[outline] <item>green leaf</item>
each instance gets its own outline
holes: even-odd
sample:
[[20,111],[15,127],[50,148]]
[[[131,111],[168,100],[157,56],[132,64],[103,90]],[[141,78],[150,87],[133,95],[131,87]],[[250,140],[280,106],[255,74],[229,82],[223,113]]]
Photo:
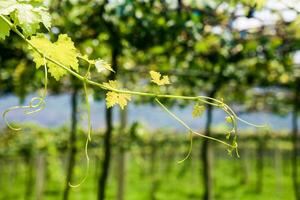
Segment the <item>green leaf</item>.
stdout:
[[[114,105],[118,104],[121,108],[122,110],[127,104],[127,102],[131,100],[131,95],[129,94],[125,94],[112,91],[110,91],[106,93],[106,104],[107,108],[113,107]],[[118,89],[120,84],[115,80],[109,80],[109,82],[107,83],[103,83],[103,85],[109,89]]]
[[17,0],[0,0],[0,14],[3,15],[8,15],[16,9],[17,2],[15,1]]
[[[72,41],[67,35],[63,34],[61,34],[58,39],[56,43],[52,43],[43,35],[38,35],[31,38],[30,42],[39,50],[46,56],[58,62],[68,68],[72,69],[77,72],[78,70],[77,51]],[[67,73],[64,69],[57,65],[51,62],[47,61],[47,65],[52,76],[58,81],[61,77]],[[40,54],[35,51],[32,52],[33,59],[36,64],[37,69],[38,68],[44,64],[44,60],[43,58]]]
[[104,70],[108,70],[112,72],[114,72],[114,71],[111,66],[110,64],[105,61],[101,59],[97,59],[96,61],[95,59],[95,66],[99,74],[100,73],[104,71]]
[[131,100],[131,95],[127,94],[118,93],[110,91],[108,93],[107,91],[106,98],[106,104],[107,108],[113,107],[113,106],[117,104],[119,105],[121,109],[125,109],[124,108],[127,104],[127,102]]
[[152,80],[150,80],[160,86],[163,85],[170,84],[169,77],[167,76],[163,76],[158,72],[154,71],[150,71],[150,75]]
[[205,106],[197,104],[196,104],[193,109],[192,115],[194,119],[195,118],[200,116],[204,113],[205,109]]
[[4,40],[6,36],[9,36],[10,32],[10,27],[1,17],[0,19],[0,40],[4,39],[2,40]]
[[86,55],[80,55],[79,53],[78,57],[83,60],[90,64],[90,65],[95,66],[98,73],[100,73],[106,70],[113,72],[116,72],[112,69],[111,65],[104,60],[99,58],[95,60],[89,59],[90,58]]
[[49,14],[47,9],[39,3],[31,1],[29,2],[24,1],[20,1],[18,2],[14,0],[10,0],[6,1],[0,0],[0,14],[5,15],[10,15],[11,19],[13,20],[15,25],[19,26],[22,30],[24,34],[24,35],[29,36],[35,33],[40,27],[40,23],[43,23],[48,30],[51,26],[51,19],[50,14]]
[[109,82],[107,83],[103,83],[104,86],[110,88],[117,89],[119,87],[119,83],[115,80],[109,80]]

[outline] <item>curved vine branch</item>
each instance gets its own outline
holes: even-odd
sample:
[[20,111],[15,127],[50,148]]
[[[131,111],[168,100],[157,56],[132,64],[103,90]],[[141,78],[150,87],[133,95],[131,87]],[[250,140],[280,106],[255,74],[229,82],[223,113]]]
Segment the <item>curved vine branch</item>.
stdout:
[[[80,80],[84,82],[84,87],[86,92],[86,84],[98,87],[104,90],[110,91],[123,94],[146,96],[155,98],[156,102],[163,106],[157,98],[179,99],[184,100],[189,100],[201,102],[205,104],[209,104],[213,106],[218,107],[225,111],[231,119],[233,127],[232,132],[236,134],[237,124],[237,120],[252,126],[259,127],[264,127],[264,125],[256,125],[248,122],[238,117],[232,109],[226,104],[222,101],[217,99],[205,96],[187,96],[164,94],[158,94],[145,92],[133,91],[121,89],[114,88],[104,84],[96,82],[87,78],[87,75],[83,76],[69,68],[65,66],[56,60],[46,55],[41,51],[26,38],[17,28],[17,27],[4,16],[0,14],[0,16],[15,33],[21,38],[35,51],[41,56],[48,61],[60,67],[68,72]],[[236,148],[236,145],[231,145],[223,141],[210,137],[198,133],[198,135],[208,139],[214,140],[228,146]],[[171,117],[176,117],[175,119],[185,126],[189,130],[191,130],[185,123],[173,114],[172,113]],[[20,107],[15,107],[5,111],[5,115],[10,111]],[[89,127],[91,126],[89,119]],[[90,133],[89,135],[89,141],[90,139]],[[32,107],[31,105],[28,107]],[[164,109],[167,107],[163,107]],[[192,131],[195,133],[197,132]]]
[[[240,121],[249,125],[257,127],[263,127],[263,126],[252,124],[238,117],[230,107],[221,100],[205,96],[186,96],[166,94],[159,94],[121,89],[112,86],[112,81],[109,83],[98,83],[88,78],[91,65],[88,59],[89,65],[86,75],[84,76],[73,70],[59,60],[56,59],[48,55],[24,35],[18,28],[11,20],[8,16],[0,15],[0,20],[4,21],[9,27],[12,30],[29,45],[30,49],[37,53],[43,60],[45,71],[45,90],[42,96],[32,98],[28,106],[15,106],[8,109],[3,113],[3,117],[8,127],[14,130],[21,130],[13,126],[7,121],[6,116],[11,111],[21,108],[26,110],[24,114],[32,114],[42,110],[45,106],[45,99],[47,92],[47,63],[52,65],[53,64],[59,67],[83,82],[86,103],[88,115],[88,130],[87,139],[85,145],[85,153],[87,162],[86,175],[79,184],[75,185],[69,183],[71,187],[76,187],[82,184],[87,177],[89,168],[88,144],[91,139],[91,132],[90,105],[89,103],[87,86],[89,85],[103,89],[108,91],[107,98],[119,98],[122,93],[123,102],[122,106],[119,102],[120,107],[122,108],[127,104],[127,100],[130,100],[130,95],[153,97],[156,103],[173,118],[187,129],[191,138],[190,148],[186,157],[181,161],[179,163],[185,160],[189,157],[191,151],[192,145],[193,134],[219,143],[228,147],[229,154],[234,150],[235,150],[238,157],[237,130],[237,121]],[[232,129],[227,134],[226,138],[229,139],[232,133],[234,136],[231,144],[222,140],[199,133],[190,128],[186,123],[167,108],[159,99],[163,99],[163,98],[167,99],[188,100],[194,101],[197,103],[206,104],[222,109],[227,114],[226,121],[232,125]],[[157,72],[152,71],[150,74],[152,78],[154,77],[159,78],[151,81],[159,85],[169,84],[168,76],[162,76]],[[116,103],[115,102],[107,104],[107,108],[112,106]],[[86,60],[85,58],[77,54],[76,60],[78,58]],[[107,66],[106,66],[108,70],[114,71]],[[49,25],[47,23],[43,21],[44,25]],[[26,109],[35,109],[37,110],[28,110]]]

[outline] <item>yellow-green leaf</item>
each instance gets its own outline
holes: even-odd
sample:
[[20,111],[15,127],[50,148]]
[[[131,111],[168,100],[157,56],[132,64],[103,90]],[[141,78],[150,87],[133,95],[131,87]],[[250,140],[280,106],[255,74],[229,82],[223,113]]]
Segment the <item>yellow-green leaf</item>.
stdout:
[[125,109],[124,108],[127,104],[127,102],[131,100],[131,95],[127,94],[118,93],[110,91],[108,93],[107,91],[106,98],[106,104],[107,108],[113,107],[113,106],[117,104],[119,105],[121,109]]
[[197,104],[196,104],[193,109],[192,115],[194,119],[195,118],[200,116],[204,113],[205,109],[205,106]]
[[116,72],[112,69],[111,65],[104,60],[99,58],[99,59],[94,60],[90,59],[89,58],[87,55],[83,55],[83,56],[79,54],[78,57],[87,62],[91,65],[94,65],[99,73],[103,72],[105,70],[111,71],[112,72]]
[[8,16],[8,15],[12,18],[15,25],[20,27],[22,30],[24,35],[27,36],[33,35],[40,27],[40,23],[43,23],[45,27],[49,30],[51,26],[51,17],[46,7],[43,6],[42,3],[38,3],[37,1],[33,1],[29,2],[18,0],[19,1],[13,0],[0,0],[0,14]]
[[[63,34],[61,34],[58,39],[55,43],[51,43],[44,35],[38,35],[31,38],[30,42],[39,50],[46,56],[54,60],[68,68],[72,69],[77,72],[78,70],[77,51],[72,41],[67,35]],[[61,77],[67,73],[63,68],[53,63],[54,62],[47,61],[47,65],[52,76],[58,81]],[[32,54],[35,64],[36,62],[36,67],[38,68],[44,64],[44,59],[40,54],[33,50]]]
[[104,70],[108,70],[114,72],[114,71],[111,66],[110,64],[105,61],[101,59],[97,59],[96,61],[95,59],[95,66],[96,68],[99,73],[103,72]]
[[119,87],[119,83],[115,80],[109,80],[109,82],[107,83],[103,83],[104,86],[110,88],[117,89]]
[[5,39],[6,36],[9,36],[10,30],[10,28],[8,24],[1,18],[0,19],[0,40]]
[[154,71],[150,71],[150,75],[152,80],[150,80],[158,85],[163,85],[170,84],[169,77],[167,76],[163,76],[158,72]]

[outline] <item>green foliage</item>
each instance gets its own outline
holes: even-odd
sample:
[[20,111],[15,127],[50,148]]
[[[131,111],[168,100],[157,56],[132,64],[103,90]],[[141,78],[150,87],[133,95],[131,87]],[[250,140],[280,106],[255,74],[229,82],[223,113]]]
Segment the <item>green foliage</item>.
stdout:
[[109,91],[111,92],[107,92],[106,97],[106,102],[107,108],[113,107],[113,106],[117,104],[119,105],[121,109],[125,109],[124,108],[127,104],[127,102],[131,100],[131,95],[127,94],[117,93],[118,92],[113,92]]
[[99,73],[100,73],[105,70],[110,70],[108,71],[114,72],[114,71],[109,63],[108,63],[102,59],[97,59],[96,61],[95,59],[95,64],[94,64],[98,72]]
[[[243,54],[242,49],[247,49],[248,38],[237,32],[229,30],[233,19],[226,17],[227,14],[234,17],[233,13],[217,10],[207,5],[207,10],[201,7],[199,11],[186,12],[184,5],[177,13],[169,9],[166,3],[157,1],[153,4],[148,2],[142,3],[138,1],[126,1],[118,6],[108,5],[97,2],[85,5],[79,9],[74,8],[70,14],[70,22],[65,24],[63,20],[59,20],[59,32],[69,32],[74,41],[84,41],[82,46],[78,46],[84,56],[76,48],[70,37],[64,34],[59,35],[57,42],[51,42],[48,37],[55,37],[55,34],[43,35],[37,33],[41,23],[49,29],[51,25],[50,15],[40,1],[20,0],[10,0],[6,1],[0,0],[0,12],[1,18],[0,25],[5,24],[0,30],[0,39],[5,39],[9,34],[10,29],[17,33],[28,44],[34,61],[38,69],[42,66],[48,67],[48,71],[57,81],[67,74],[71,74],[83,82],[89,117],[88,122],[89,126],[87,142],[85,148],[88,162],[87,146],[91,138],[90,111],[87,86],[91,85],[106,90],[106,104],[107,108],[119,105],[123,110],[133,95],[151,98],[172,117],[189,131],[191,138],[195,135],[215,141],[228,147],[229,154],[235,149],[238,157],[236,137],[237,120],[244,121],[237,117],[233,110],[222,101],[214,98],[216,93],[221,91],[224,83],[238,85],[247,81],[248,75],[255,72],[257,65],[262,65],[265,58],[258,50],[256,43]],[[192,78],[174,76],[174,80],[180,82],[180,87],[159,87],[147,86],[155,92],[140,92],[131,90],[121,89],[116,80],[111,80],[107,83],[93,81],[90,75],[91,67],[100,72],[107,70],[114,72],[110,64],[102,59],[88,59],[102,57],[102,43],[109,43],[114,55],[130,55],[131,60],[122,59],[120,65],[125,65],[131,62],[131,67],[140,63],[149,65],[152,70],[155,66],[159,66],[159,71],[168,71],[173,66],[181,66],[179,73],[190,73]],[[204,103],[195,105],[192,116],[197,117],[203,115],[205,103],[218,108],[226,112],[229,116],[225,120],[232,125],[232,130],[227,133],[227,140],[231,139],[229,135],[234,134],[232,141],[228,142],[195,132],[181,119],[173,113],[163,104],[164,100],[179,100],[185,103],[189,100]],[[150,71],[151,81],[159,86],[171,84],[168,76],[155,71]],[[241,1],[250,9],[263,6],[264,0],[252,0],[250,1]],[[77,58],[81,58],[89,64],[88,68],[84,76],[79,73],[79,66]],[[258,39],[267,51],[275,47],[269,44],[268,37]],[[236,73],[239,69],[234,66],[242,60],[247,60],[248,66],[240,72]],[[216,26],[225,27],[223,32],[227,32],[227,36],[212,31]],[[77,1],[65,3],[67,12],[70,5],[79,5]],[[199,95],[199,87],[203,93],[212,94],[212,98]],[[40,106],[44,104],[44,96],[40,99]],[[248,59],[250,55],[254,55],[254,62]],[[26,65],[20,65],[19,71],[23,70]],[[90,27],[84,22],[88,22],[96,27]],[[133,73],[132,77],[138,77],[139,73]],[[128,6],[137,10],[129,9],[124,9]],[[76,26],[71,26],[73,19]],[[257,37],[249,39],[256,41]],[[257,54],[264,59],[258,59]],[[122,79],[128,78],[122,74]],[[281,80],[288,80],[284,76]],[[276,54],[270,51],[273,57]],[[209,74],[203,77],[204,72]],[[182,96],[177,94],[182,92]],[[73,31],[80,29],[79,32]],[[91,9],[86,12],[87,8]]]
[[[110,91],[106,93],[106,104],[107,108],[113,107],[115,105],[119,105],[121,109],[124,109],[127,104],[127,102],[131,100],[131,96],[130,94],[120,93],[112,91]],[[117,89],[119,84],[117,83],[119,82],[115,81],[110,80],[108,83],[104,83],[103,85],[108,88],[113,89]]]
[[109,80],[109,82],[105,83],[103,83],[104,86],[108,88],[117,89],[119,88],[119,84],[118,81],[114,80]]
[[203,115],[203,114],[205,110],[205,106],[201,105],[200,105],[197,103],[194,107],[192,113],[193,118],[195,118]]
[[90,59],[89,59],[87,55],[83,55],[85,56],[77,56],[81,59],[85,61],[89,64],[89,68],[91,66],[95,66],[96,69],[98,73],[101,73],[106,70],[113,72],[114,72],[114,71],[109,63],[104,60],[99,58],[94,60]]
[[9,37],[10,32],[10,28],[8,24],[1,18],[0,19],[0,40],[2,40],[6,38],[8,35]]
[[25,36],[29,36],[35,34],[36,32],[40,27],[40,23],[44,23],[43,24],[48,30],[51,26],[51,18],[46,8],[39,3],[39,1],[6,0],[1,0],[0,3],[0,14],[8,16],[9,15],[14,22],[15,25],[20,27],[22,30]]
[[[30,41],[39,51],[43,52],[44,56],[46,56],[54,60],[67,67],[72,69],[77,72],[78,68],[77,51],[72,40],[68,36],[64,34],[60,35],[58,39],[55,43],[51,43],[44,35],[39,35],[31,37]],[[63,69],[59,66],[51,61],[47,61],[47,65],[52,76],[57,80],[58,80],[67,73],[65,69]],[[37,68],[43,65],[44,61],[43,56],[39,53],[33,50],[31,54],[32,54],[35,63]]]
[[163,76],[158,72],[154,71],[150,71],[151,79],[152,79],[151,82],[153,82],[158,85],[161,86],[161,85],[165,85],[170,84],[169,77],[165,75]]

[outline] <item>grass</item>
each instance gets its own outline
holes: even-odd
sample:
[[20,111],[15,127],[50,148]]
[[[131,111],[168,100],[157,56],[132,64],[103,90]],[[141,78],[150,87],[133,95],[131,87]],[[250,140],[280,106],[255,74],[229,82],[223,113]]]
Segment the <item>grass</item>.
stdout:
[[[184,157],[183,153],[175,152],[176,147],[167,145],[160,148],[156,148],[156,153],[151,156],[148,151],[144,157],[140,148],[136,148],[126,154],[126,183],[125,200],[132,200],[151,199],[160,200],[182,200],[187,199],[192,200],[201,199],[203,189],[201,171],[201,165],[197,151],[200,145],[195,145],[193,153],[190,158],[181,164],[176,163]],[[255,150],[242,150],[242,159],[232,158],[226,155],[226,152],[216,149],[213,164],[214,196],[216,200],[253,200],[279,200],[283,199],[290,200],[294,200],[294,194],[291,179],[291,170],[290,161],[287,153],[281,152],[277,153],[266,151],[264,157],[262,185],[257,190],[257,160]],[[28,186],[28,181],[29,167],[21,157],[10,157],[0,159],[0,199],[7,200],[35,199],[37,186],[35,182],[37,178],[38,171],[36,159],[32,161],[33,173],[33,182]],[[45,173],[43,199],[47,200],[62,199],[62,194],[64,186],[66,159],[62,157],[48,155],[46,164],[47,168]],[[100,159],[95,155],[91,155],[91,167],[88,179],[81,187],[71,189],[70,199],[74,200],[89,199],[96,199],[97,195],[97,184],[100,165]],[[115,152],[107,187],[107,199],[110,200],[116,199],[117,181],[116,153]],[[78,163],[75,172],[75,183],[83,176],[85,163],[83,155],[79,155],[77,158]],[[33,190],[30,196],[26,195],[25,190]]]

